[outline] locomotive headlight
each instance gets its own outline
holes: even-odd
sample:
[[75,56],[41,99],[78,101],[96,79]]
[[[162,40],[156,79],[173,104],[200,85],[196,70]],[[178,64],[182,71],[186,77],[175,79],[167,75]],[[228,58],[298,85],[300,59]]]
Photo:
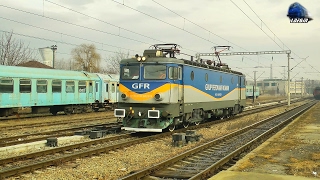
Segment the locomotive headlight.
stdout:
[[141,60],[144,61],[146,60],[146,57],[142,57]]
[[139,56],[138,58],[137,56],[137,61],[139,61],[140,62],[142,58]]
[[159,94],[155,94],[154,97],[156,101],[162,101],[163,99],[161,95]]
[[125,94],[121,94],[121,98],[124,100],[127,99],[127,95]]

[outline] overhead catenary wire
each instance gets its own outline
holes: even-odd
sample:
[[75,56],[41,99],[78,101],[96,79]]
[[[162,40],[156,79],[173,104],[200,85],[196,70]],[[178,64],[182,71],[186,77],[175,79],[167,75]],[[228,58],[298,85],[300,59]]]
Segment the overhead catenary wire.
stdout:
[[34,25],[29,24],[14,20],[3,17],[0,17],[2,19],[13,22],[28,26],[39,29],[51,32],[62,35],[78,39],[88,41],[94,43],[100,44],[104,46],[108,46],[112,47],[126,50],[130,51],[137,52],[137,50],[128,49],[126,48],[122,48],[122,47],[109,44],[108,44],[101,42],[95,41],[81,37],[76,36],[60,32],[55,31],[50,29],[45,28],[36,26]]
[[[234,45],[246,51],[250,51],[249,50],[242,47],[226,39],[221,36],[220,36],[215,33],[214,33],[207,29],[202,26],[201,26],[185,17],[179,14],[167,7],[163,5],[155,0],[152,0],[153,2],[167,10],[180,17],[185,21],[187,21],[196,26],[216,36],[228,42],[229,43]],[[253,61],[252,59],[245,56],[248,60],[249,59]],[[256,62],[259,64],[261,63],[258,61],[254,61]],[[265,58],[264,56],[263,58]],[[258,57],[259,59],[259,56]]]

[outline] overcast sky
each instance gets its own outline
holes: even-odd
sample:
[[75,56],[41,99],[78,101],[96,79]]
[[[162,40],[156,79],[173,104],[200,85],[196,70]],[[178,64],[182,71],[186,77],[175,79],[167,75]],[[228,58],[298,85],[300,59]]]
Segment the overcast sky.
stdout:
[[[314,20],[304,24],[292,24],[286,15],[288,8],[294,1],[284,0],[160,0],[46,0],[0,0],[0,35],[7,31],[13,31],[15,38],[30,44],[30,47],[36,49],[53,45],[57,45],[58,49],[56,57],[68,61],[71,57],[71,50],[82,43],[95,44],[103,59],[118,52],[128,52],[132,55],[138,54],[142,55],[144,49],[148,49],[150,45],[161,43],[175,43],[181,45],[181,52],[192,55],[199,53],[213,52],[213,47],[219,45],[229,45],[233,47],[228,52],[261,51],[278,51],[290,49],[292,58],[290,64],[292,69],[291,76],[295,79],[315,79],[320,80],[320,0],[303,0],[299,1],[309,12]],[[273,78],[283,78],[287,71],[283,66],[287,66],[287,57],[285,53],[280,55],[225,56],[220,59],[233,69],[245,73],[250,80],[253,76],[253,71],[257,71],[257,77],[264,78],[270,78],[270,65],[273,64]],[[213,57],[204,57],[209,60]]]

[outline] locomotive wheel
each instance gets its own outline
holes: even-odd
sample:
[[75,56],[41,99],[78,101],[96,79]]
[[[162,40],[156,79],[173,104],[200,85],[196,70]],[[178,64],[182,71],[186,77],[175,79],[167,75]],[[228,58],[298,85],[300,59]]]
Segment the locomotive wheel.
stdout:
[[200,123],[200,120],[199,122],[195,122],[195,124],[197,127]]
[[170,125],[168,128],[169,131],[171,132],[175,130],[175,125]]

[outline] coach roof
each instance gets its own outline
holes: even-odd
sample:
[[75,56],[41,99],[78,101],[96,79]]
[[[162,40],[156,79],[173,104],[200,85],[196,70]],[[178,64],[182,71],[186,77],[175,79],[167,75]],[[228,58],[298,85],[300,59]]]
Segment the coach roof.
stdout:
[[26,67],[10,66],[6,66],[0,65],[0,77],[6,77],[11,78],[15,77],[22,78],[27,78],[48,79],[55,79],[76,80],[99,80],[98,76],[96,74],[84,72],[76,71],[59,70],[53,69],[33,68]]

